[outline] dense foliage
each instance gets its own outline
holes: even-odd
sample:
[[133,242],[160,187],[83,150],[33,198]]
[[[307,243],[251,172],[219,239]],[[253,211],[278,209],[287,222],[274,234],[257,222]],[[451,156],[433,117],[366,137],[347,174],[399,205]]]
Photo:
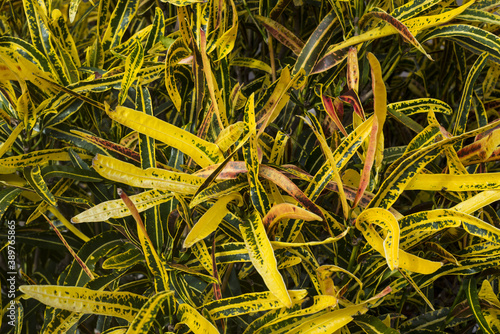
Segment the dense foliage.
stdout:
[[[500,333],[499,269],[500,261],[500,114],[500,7],[497,0],[460,1],[450,0],[329,0],[207,0],[23,0],[1,1],[0,40],[0,261],[2,289],[2,332],[9,333],[392,333]],[[14,298],[9,287],[17,288]]]

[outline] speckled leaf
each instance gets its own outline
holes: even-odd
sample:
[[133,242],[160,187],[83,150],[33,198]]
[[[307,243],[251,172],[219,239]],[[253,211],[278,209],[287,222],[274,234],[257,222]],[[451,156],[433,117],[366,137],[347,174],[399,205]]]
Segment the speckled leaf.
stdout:
[[270,242],[268,238],[263,224],[258,214],[255,211],[244,223],[239,226],[241,232],[252,263],[263,279],[266,285],[274,296],[286,307],[292,307],[292,302],[291,298],[287,290],[283,278],[277,268],[277,262]]
[[[113,200],[101,203],[73,217],[71,221],[75,223],[106,221],[110,218],[122,218],[131,215],[131,213],[121,199]],[[144,211],[152,207],[168,201],[172,198],[172,193],[155,189],[148,191],[136,195],[130,196],[130,198],[140,212]]]
[[129,328],[125,334],[138,334],[147,333],[153,325],[156,319],[157,314],[162,306],[168,298],[172,298],[174,294],[174,291],[161,291],[148,300],[138,312],[134,319],[131,323]]
[[230,65],[233,66],[245,67],[257,69],[264,71],[267,73],[271,74],[272,70],[270,66],[266,63],[257,59],[245,57],[236,57],[231,60]]
[[31,286],[23,285],[18,288],[30,298],[34,298],[47,305],[57,308],[75,312],[97,314],[118,317],[132,322],[139,310],[146,303],[147,298],[140,295],[128,292],[110,291],[96,291],[85,288],[78,287],[47,285],[35,285]]
[[176,67],[180,60],[184,59],[190,54],[188,50],[185,46],[185,42],[181,38],[177,38],[172,44],[169,48],[167,54],[165,64],[165,83],[167,91],[174,105],[178,111],[181,111],[182,99],[176,84],[176,79],[175,75],[176,71]]
[[455,114],[455,123],[453,129],[453,135],[459,135],[465,132],[470,108],[471,107],[472,95],[475,83],[479,76],[486,63],[489,54],[486,52],[481,54],[471,68],[469,72],[465,83],[464,88],[458,109]]
[[[473,2],[469,2],[455,9],[437,15],[417,17],[402,21],[407,27],[412,34],[415,34],[422,30],[437,26],[451,20],[456,16],[462,13],[467,8],[473,4]],[[338,44],[329,51],[323,58],[331,54],[334,54],[340,50],[345,49],[350,46],[356,45],[365,42],[399,33],[392,25],[385,25],[387,26],[373,28],[364,33],[350,38],[343,42]]]
[[451,115],[453,112],[452,108],[447,104],[440,100],[432,98],[423,98],[419,99],[409,100],[399,102],[391,103],[387,105],[387,110],[396,110],[406,115],[406,116],[410,116],[419,113],[427,113],[431,110],[436,113],[442,113],[446,115]]
[[336,15],[334,11],[332,10],[324,17],[320,23],[316,28],[307,41],[298,57],[293,70],[293,74],[298,73],[300,69],[304,69],[306,74],[308,76],[316,62],[317,58],[324,47],[329,37],[330,39],[330,30],[334,25],[337,21]]
[[476,174],[464,174],[460,175],[440,174],[418,174],[409,182],[405,189],[408,190],[419,190],[440,191],[444,189],[448,191],[461,191],[484,190],[491,190],[500,189],[500,173],[478,173]]
[[223,161],[224,157],[217,145],[206,141],[185,130],[179,128],[171,124],[161,120],[155,117],[126,107],[119,106],[113,111],[109,111],[108,114],[112,119],[118,122],[150,137],[163,142],[178,149],[193,158],[200,166],[205,167]]
[[[249,293],[239,296],[221,299],[205,304],[204,307],[208,312],[213,320],[224,318],[232,317],[255,312],[267,311],[278,308],[282,308],[283,304],[270,292],[258,292],[254,293]],[[289,290],[288,292],[291,298],[293,304],[301,303],[307,295],[307,290]]]
[[243,152],[245,159],[245,165],[248,172],[248,179],[250,186],[250,196],[253,205],[262,218],[270,209],[270,203],[264,188],[258,177],[259,173],[259,164],[257,146],[257,140],[255,116],[254,103],[254,95],[252,94],[248,100],[245,109],[244,121],[248,127],[250,135],[249,142],[243,146]]
[[204,317],[194,308],[188,304],[183,304],[179,305],[177,313],[179,318],[181,322],[187,325],[191,331],[195,334],[219,334],[219,332],[215,326],[208,320]]
[[93,161],[93,167],[103,177],[114,181],[123,183],[140,188],[152,188],[166,191],[170,191],[181,194],[194,194],[197,190],[199,186],[203,183],[204,179],[185,173],[168,171],[163,169],[155,168],[142,169],[133,165],[114,158],[105,156],[98,154]]
[[183,247],[188,248],[197,242],[205,238],[217,229],[222,220],[227,214],[229,212],[227,205],[230,201],[237,200],[242,204],[242,197],[239,193],[232,194],[221,197],[213,204],[211,208],[207,210],[204,214],[195,224],[189,233],[184,241]]
[[[422,41],[423,42],[429,40],[429,39],[442,38],[448,39],[457,43],[461,46],[475,53],[480,55],[487,51],[488,55],[488,58],[494,61],[498,64],[500,64],[500,37],[492,33],[474,26],[462,24],[452,24],[439,27],[426,34]],[[471,5],[474,2],[470,2],[465,5]]]
[[26,169],[24,174],[26,179],[38,195],[44,200],[51,205],[56,206],[57,204],[56,198],[54,196],[50,191],[42,175],[40,166],[38,164],[32,168]]
[[294,34],[289,30],[277,22],[269,18],[263,16],[257,15],[256,19],[261,22],[264,26],[278,41],[291,50],[297,55],[301,55],[300,54],[304,46],[304,42],[302,41]]
[[[15,172],[17,168],[38,165],[42,166],[52,161],[69,161],[70,157],[68,153],[69,148],[64,148],[60,149],[54,149],[40,150],[30,153],[23,154],[1,159],[0,160],[0,174],[9,174]],[[74,151],[83,159],[91,159],[93,156],[86,155],[84,150],[73,148]]]

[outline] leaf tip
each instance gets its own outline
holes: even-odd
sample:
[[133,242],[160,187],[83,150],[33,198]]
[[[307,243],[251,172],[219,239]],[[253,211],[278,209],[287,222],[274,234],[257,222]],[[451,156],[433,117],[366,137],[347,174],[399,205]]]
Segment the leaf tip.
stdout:
[[29,285],[21,285],[20,287],[19,285],[19,290],[25,294],[30,295],[30,293],[32,289],[33,288]]

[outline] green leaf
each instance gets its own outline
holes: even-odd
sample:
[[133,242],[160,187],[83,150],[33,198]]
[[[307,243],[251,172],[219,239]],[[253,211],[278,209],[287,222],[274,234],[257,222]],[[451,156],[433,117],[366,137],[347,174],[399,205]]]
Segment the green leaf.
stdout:
[[22,192],[22,189],[18,188],[8,187],[9,188],[2,189],[0,192],[0,220],[10,206]]

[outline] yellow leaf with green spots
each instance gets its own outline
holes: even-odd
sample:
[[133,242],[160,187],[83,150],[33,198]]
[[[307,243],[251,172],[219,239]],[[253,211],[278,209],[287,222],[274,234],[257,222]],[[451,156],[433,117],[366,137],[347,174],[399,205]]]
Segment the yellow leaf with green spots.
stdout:
[[54,285],[23,285],[18,288],[29,298],[34,298],[47,305],[55,308],[67,310],[74,312],[96,314],[117,317],[124,319],[130,322],[133,321],[141,307],[147,302],[148,298],[140,295],[128,292],[112,291],[97,291],[81,287],[60,286]]
[[254,212],[246,221],[239,226],[241,232],[252,263],[263,279],[266,285],[273,294],[285,307],[292,307],[292,300],[286,288],[283,278],[277,268],[277,262],[270,242],[268,238],[262,221],[257,212]]
[[171,124],[161,120],[155,117],[136,110],[121,106],[119,106],[114,110],[108,110],[107,113],[112,119],[134,130],[160,141],[181,151],[190,156],[197,163],[202,167],[206,167],[223,161],[224,157],[222,153],[216,144],[208,142],[185,130],[179,128]]
[[199,313],[196,309],[186,303],[179,305],[177,313],[179,318],[181,322],[187,325],[191,331],[195,334],[219,334],[219,332],[212,322],[211,322]]
[[100,175],[107,179],[140,188],[152,188],[165,191],[170,191],[176,193],[185,195],[190,194],[194,194],[205,179],[185,173],[168,171],[163,169],[155,168],[142,169],[133,165],[114,158],[98,154],[93,161],[93,167]]
[[230,210],[226,207],[230,202],[237,199],[240,205],[243,203],[243,199],[239,193],[232,194],[221,197],[213,204],[211,208],[207,210],[203,216],[196,222],[184,241],[183,247],[188,248],[200,240],[205,238],[217,229],[222,220]]

